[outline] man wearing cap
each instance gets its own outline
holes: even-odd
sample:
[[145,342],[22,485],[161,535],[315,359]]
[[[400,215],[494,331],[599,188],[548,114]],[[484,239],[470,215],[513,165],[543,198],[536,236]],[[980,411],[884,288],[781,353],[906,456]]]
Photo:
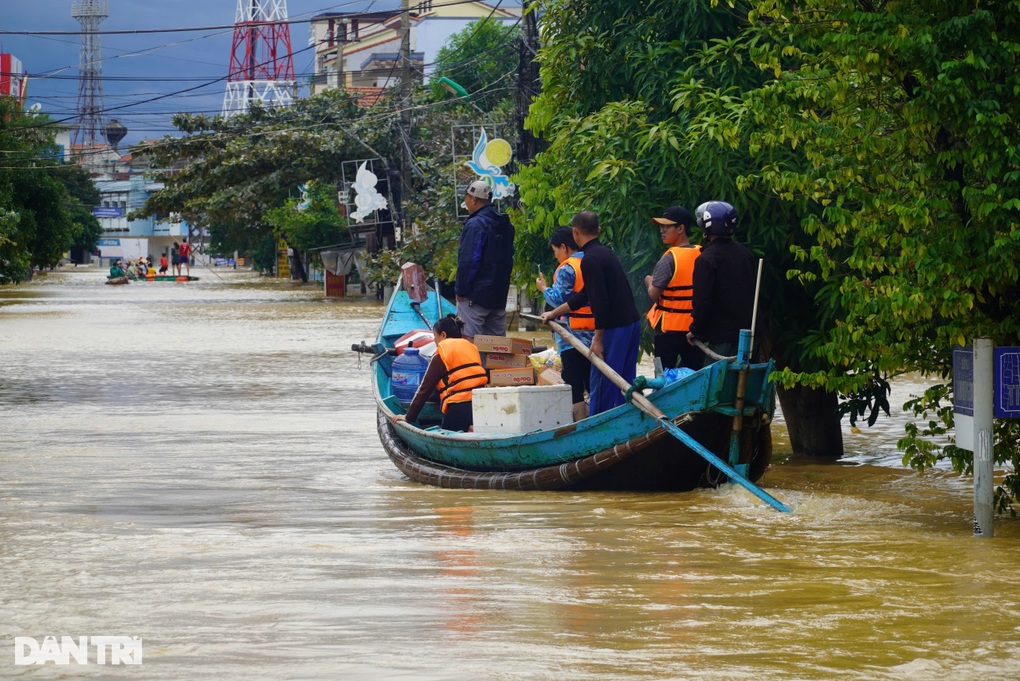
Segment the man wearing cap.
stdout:
[[693,302],[693,278],[694,264],[702,250],[688,241],[693,218],[688,210],[680,206],[669,206],[660,217],[651,219],[657,225],[663,242],[668,248],[655,266],[651,275],[646,276],[644,281],[649,297],[654,303],[646,315],[653,331],[654,356],[660,358],[663,370],[680,366],[698,370],[704,364],[704,357],[700,349],[690,343],[687,337],[692,322]]
[[[594,332],[589,354],[599,357],[628,383],[634,383],[641,331],[640,317],[637,311],[626,273],[614,252],[599,240],[601,229],[598,215],[592,211],[582,211],[574,216],[571,223],[574,240],[584,253],[580,266],[584,287],[557,308],[542,315],[543,323],[590,305],[594,318]],[[594,362],[590,374],[589,411],[592,416],[625,403],[624,393],[604,375]]]
[[509,290],[514,251],[514,229],[508,217],[498,212],[491,202],[492,189],[486,182],[479,180],[469,184],[463,200],[470,215],[465,221],[460,240],[455,288],[458,316],[464,322],[463,337],[469,339],[480,334],[503,336],[506,331],[506,303]]

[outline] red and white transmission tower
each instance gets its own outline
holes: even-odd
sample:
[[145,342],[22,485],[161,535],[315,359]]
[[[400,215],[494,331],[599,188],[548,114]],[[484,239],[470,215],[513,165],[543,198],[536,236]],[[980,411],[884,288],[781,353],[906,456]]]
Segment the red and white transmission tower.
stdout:
[[247,112],[252,102],[259,102],[271,107],[291,105],[295,97],[296,88],[287,11],[286,0],[238,0],[231,58],[223,110],[224,117]]

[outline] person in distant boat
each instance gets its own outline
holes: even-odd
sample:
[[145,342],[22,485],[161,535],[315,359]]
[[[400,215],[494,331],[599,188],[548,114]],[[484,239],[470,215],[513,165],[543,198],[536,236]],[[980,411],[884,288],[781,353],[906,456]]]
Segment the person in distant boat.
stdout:
[[646,276],[644,281],[648,296],[654,302],[646,315],[653,332],[653,354],[660,359],[663,370],[681,366],[697,370],[703,366],[704,353],[688,341],[687,337],[692,319],[693,303],[693,269],[702,249],[689,242],[690,231],[693,224],[693,217],[687,209],[680,206],[671,206],[665,209],[662,217],[652,219],[658,226],[662,242],[668,247],[666,251],[656,264],[651,275]]
[[485,181],[477,180],[468,185],[464,199],[469,215],[464,224],[460,238],[455,288],[458,315],[464,322],[464,337],[469,340],[480,334],[503,336],[506,330],[506,304],[510,283],[514,251],[514,229],[507,215],[498,212],[492,204],[492,189]]
[[[702,341],[714,352],[723,356],[735,356],[737,351],[740,329],[751,329],[756,282],[757,259],[747,247],[733,239],[738,219],[737,213],[731,204],[721,201],[709,201],[699,206],[694,213],[697,224],[703,231],[706,242],[701,254],[695,262],[693,274],[694,298],[693,318],[688,338],[692,343],[696,340]],[[706,365],[715,361],[706,355],[702,363]]]
[[171,250],[171,259],[173,270],[175,276],[180,276],[180,263],[179,246],[178,242],[174,241]]
[[[564,303],[575,293],[583,290],[584,281],[580,272],[583,252],[579,252],[570,227],[560,227],[550,236],[550,245],[559,265],[554,273],[553,285],[549,287],[541,273],[536,279],[536,285],[547,303],[554,308]],[[590,390],[591,362],[558,334],[554,334],[562,365],[562,378],[572,389],[573,417],[576,422],[588,416],[588,406],[585,400],[585,392]],[[590,347],[594,334],[594,316],[589,306],[570,312],[567,318],[571,333],[586,346]]]
[[[190,276],[190,261],[192,248],[187,239],[184,239],[180,245],[179,249],[180,265],[184,266],[186,270],[186,276]],[[177,273],[180,274],[180,269]]]
[[161,275],[166,275],[168,268],[168,262],[167,258],[164,253],[160,258],[160,267],[157,273]]
[[[580,267],[584,285],[581,291],[573,294],[565,303],[543,315],[543,322],[590,305],[594,316],[594,334],[589,353],[598,357],[630,384],[635,380],[641,329],[640,320],[626,274],[615,253],[598,240],[601,230],[598,215],[592,211],[582,211],[572,218],[572,232],[576,242],[584,253]],[[624,404],[624,395],[598,368],[593,361],[590,377],[590,392],[589,409],[592,416]]]
[[473,424],[472,407],[472,390],[489,384],[479,350],[472,342],[462,337],[462,322],[451,315],[438,320],[433,328],[436,351],[432,358],[406,414],[395,416],[395,421],[416,421],[426,403],[434,391],[438,389],[441,409],[443,416],[441,427],[453,431],[468,431]]
[[123,264],[120,260],[111,266],[109,275],[108,279],[117,279],[122,278],[126,276],[126,271],[120,266]]

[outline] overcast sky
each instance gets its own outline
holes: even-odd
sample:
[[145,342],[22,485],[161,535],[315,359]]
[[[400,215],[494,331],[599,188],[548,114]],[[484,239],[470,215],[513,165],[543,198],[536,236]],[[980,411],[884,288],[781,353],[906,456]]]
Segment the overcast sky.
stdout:
[[[229,29],[131,35],[101,35],[102,66],[105,118],[116,118],[130,130],[121,146],[174,133],[169,116],[178,111],[218,113],[222,106],[233,31]],[[0,34],[0,52],[12,53],[21,60],[30,75],[27,104],[39,103],[56,120],[74,119],[78,92],[79,35],[39,36]],[[158,29],[233,25],[238,0],[109,0],[110,15],[101,25],[101,30]],[[0,31],[79,31],[80,25],[71,15],[72,0],[0,0]],[[290,19],[305,19],[325,11],[358,11],[385,9],[399,6],[398,0],[349,0],[340,3],[329,0],[287,0]],[[313,69],[313,53],[308,47],[309,23],[297,23],[290,26],[295,70],[299,81],[306,81]],[[300,94],[307,95],[307,85]]]

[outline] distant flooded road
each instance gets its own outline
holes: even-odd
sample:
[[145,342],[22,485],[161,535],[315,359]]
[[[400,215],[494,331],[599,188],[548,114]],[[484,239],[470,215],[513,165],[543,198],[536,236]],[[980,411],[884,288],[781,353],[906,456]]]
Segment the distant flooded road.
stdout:
[[[905,418],[899,414],[858,435],[845,432],[849,457],[835,466],[791,461],[782,433],[777,433],[777,464],[762,483],[795,511],[781,515],[737,488],[681,494],[553,493],[442,490],[410,483],[389,462],[377,438],[368,370],[349,346],[373,338],[383,306],[368,300],[325,301],[315,288],[270,283],[246,273],[197,271],[200,282],[104,286],[104,271],[58,271],[27,285],[0,289],[0,679],[274,679],[541,680],[734,679],[1020,679],[1020,522],[998,518],[992,541],[971,537],[972,483],[949,472],[914,473],[901,467],[895,445]],[[145,652],[141,666],[86,664],[15,666],[15,637],[140,636]],[[894,406],[918,386],[897,385]]]

